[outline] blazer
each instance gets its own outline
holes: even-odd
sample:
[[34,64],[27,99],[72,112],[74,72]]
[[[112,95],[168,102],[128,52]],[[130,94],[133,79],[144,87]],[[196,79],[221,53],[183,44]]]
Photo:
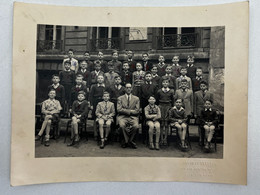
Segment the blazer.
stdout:
[[105,101],[101,101],[103,102],[99,102],[96,109],[96,113],[95,111],[97,117],[100,118],[102,118],[103,115],[108,115],[106,116],[110,119],[114,119],[113,118],[115,115],[115,110],[114,103],[113,103],[109,101],[107,102],[107,106]]
[[146,71],[150,71],[152,69],[153,65],[153,63],[149,61],[144,62],[144,60],[142,64],[143,66],[143,70]]
[[59,84],[60,85],[56,88],[53,87],[53,85],[49,85],[48,88],[48,94],[50,90],[54,89],[56,92],[56,96],[55,98],[62,104],[64,104],[65,98],[65,89],[63,85]]
[[125,86],[124,88],[121,84],[121,88],[118,90],[114,84],[112,87],[111,85],[108,89],[109,94],[110,92],[110,98],[112,102],[116,102],[118,97],[119,97],[125,94]]
[[86,118],[88,115],[88,102],[85,100],[83,100],[80,104],[78,100],[76,100],[73,102],[72,109],[72,114],[75,115],[73,114],[81,115],[82,118]]
[[133,119],[137,119],[140,111],[140,101],[138,97],[131,94],[130,102],[128,108],[128,100],[126,95],[121,96],[118,98],[117,105],[118,117],[118,121],[126,117],[129,117]]
[[181,89],[177,89],[179,90],[176,90],[175,96],[175,100],[179,99],[183,99],[184,103],[185,111],[186,111],[186,115],[191,115],[191,114],[193,111],[193,94],[192,90],[188,89],[186,89],[183,93],[183,90]]
[[169,111],[169,122],[172,123],[178,122],[178,120],[181,120],[186,123],[187,121],[187,117],[185,111],[185,110],[182,106],[179,111],[176,107],[175,105],[174,107],[172,107]]
[[211,100],[212,102],[214,101],[214,97],[212,93],[207,90],[205,94],[205,96],[203,96],[203,94],[202,90],[195,92],[194,95],[194,115],[196,115],[200,116],[201,112],[204,108],[204,104],[206,100]]
[[201,112],[200,117],[201,124],[202,126],[206,123],[204,122],[211,122],[215,125],[217,124],[218,118],[216,111],[217,110],[215,110],[211,108],[211,112],[210,110],[205,110],[204,108]]
[[86,85],[88,88],[90,87],[91,83],[91,73],[87,70],[84,72],[83,73],[81,68],[80,67],[77,73],[78,74],[84,75],[83,76],[83,80],[87,82]]

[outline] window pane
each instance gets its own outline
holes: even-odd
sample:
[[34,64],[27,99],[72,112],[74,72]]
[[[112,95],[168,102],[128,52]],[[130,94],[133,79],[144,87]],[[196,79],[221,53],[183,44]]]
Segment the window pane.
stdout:
[[118,27],[113,27],[112,30],[112,38],[116,38],[120,37],[120,28]]
[[164,28],[164,35],[177,34],[177,28]]
[[195,28],[184,27],[181,29],[181,33],[184,34],[191,33],[195,33]]

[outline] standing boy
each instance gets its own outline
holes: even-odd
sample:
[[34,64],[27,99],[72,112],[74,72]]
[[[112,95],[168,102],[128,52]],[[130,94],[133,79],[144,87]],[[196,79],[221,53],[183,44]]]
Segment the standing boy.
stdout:
[[136,69],[136,61],[133,60],[133,56],[134,56],[133,52],[130,50],[129,49],[126,53],[127,57],[127,61],[129,65],[130,70],[129,68],[129,70],[132,72],[136,71],[135,67]]
[[101,65],[101,69],[104,73],[108,72],[108,67],[107,66],[108,64],[106,60],[105,62],[104,58],[103,60],[104,56],[103,52],[99,51],[97,55],[98,59],[96,60],[99,60]]
[[176,90],[180,88],[181,82],[183,79],[187,80],[187,87],[188,89],[192,89],[192,83],[191,78],[190,78],[186,75],[187,73],[187,67],[181,67],[180,71],[181,75],[181,76],[176,79]]
[[89,72],[93,71],[94,69],[94,64],[91,60],[90,62],[91,55],[90,57],[90,52],[89,51],[85,51],[84,54],[84,60],[85,60],[87,64],[87,68]]
[[167,65],[166,67],[166,71],[165,69],[166,74],[163,76],[162,77],[161,81],[167,79],[169,80],[169,88],[171,89],[175,89],[176,83],[176,77],[172,75],[172,67],[171,65]]
[[84,59],[80,64],[80,67],[77,74],[79,74],[83,76],[83,86],[84,84],[87,88],[87,89],[89,93],[89,89],[91,84],[91,75],[89,71],[87,70],[88,64]]
[[132,83],[132,72],[129,71],[129,63],[126,61],[124,61],[123,64],[123,69],[121,73],[120,74],[122,79],[122,83],[124,87],[126,83]]
[[84,95],[87,100],[88,98],[88,93],[87,88],[84,84],[83,86],[83,76],[78,74],[76,77],[76,81],[75,79],[76,85],[72,87],[71,92],[71,103],[72,103],[76,100],[77,100],[79,92],[81,91],[85,92],[85,95]]
[[144,71],[150,71],[152,69],[153,65],[149,60],[149,54],[147,53],[143,53],[142,56],[143,63],[142,63]]
[[199,91],[200,89],[200,85],[201,81],[205,80],[203,76],[201,75],[203,74],[202,69],[201,67],[197,67],[196,70],[196,77],[192,79],[192,84],[193,92]]
[[188,56],[187,63],[187,76],[191,78],[192,79],[196,77],[196,67],[194,65],[194,56]]
[[145,73],[142,69],[142,64],[139,62],[137,62],[136,66],[136,70],[133,74],[133,94],[139,97],[140,97],[140,87],[143,82],[144,84],[144,79]]
[[114,70],[114,66],[111,62],[109,65],[108,63],[108,70],[109,70],[108,72],[104,74],[104,81],[106,86],[109,87],[114,85],[115,83],[115,77],[120,75],[117,74],[119,73],[116,73]]
[[95,71],[94,69],[91,73],[91,85],[96,84],[97,82],[98,75],[99,76],[101,75],[104,76],[104,72],[102,71],[101,70],[101,62],[97,60],[95,62]]
[[74,57],[74,53],[73,49],[69,49],[68,54],[68,58],[65,58],[63,62],[63,70],[65,70],[64,62],[68,60],[70,61],[71,65],[71,67],[70,67],[72,71],[75,71],[73,72],[77,73],[79,67],[78,66],[78,62]]
[[118,51],[113,51],[112,54],[112,60],[107,63],[109,64],[113,64],[115,69],[115,72],[119,73],[119,75],[122,69],[122,64],[119,60],[118,62],[118,58],[119,56]]

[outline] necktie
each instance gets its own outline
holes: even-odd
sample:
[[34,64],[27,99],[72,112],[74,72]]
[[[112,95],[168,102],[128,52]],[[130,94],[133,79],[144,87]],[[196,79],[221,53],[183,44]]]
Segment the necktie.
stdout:
[[104,112],[105,110],[105,114],[107,111],[107,103],[106,101]]
[[128,94],[128,109],[130,105],[130,96]]
[[203,97],[205,97],[205,92],[203,92]]

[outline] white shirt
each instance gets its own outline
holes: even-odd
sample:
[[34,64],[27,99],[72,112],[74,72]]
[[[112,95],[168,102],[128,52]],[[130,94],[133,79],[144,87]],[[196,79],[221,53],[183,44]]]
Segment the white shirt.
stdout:
[[52,85],[55,90],[56,89],[59,87],[59,83],[55,84],[57,85],[53,84]]

